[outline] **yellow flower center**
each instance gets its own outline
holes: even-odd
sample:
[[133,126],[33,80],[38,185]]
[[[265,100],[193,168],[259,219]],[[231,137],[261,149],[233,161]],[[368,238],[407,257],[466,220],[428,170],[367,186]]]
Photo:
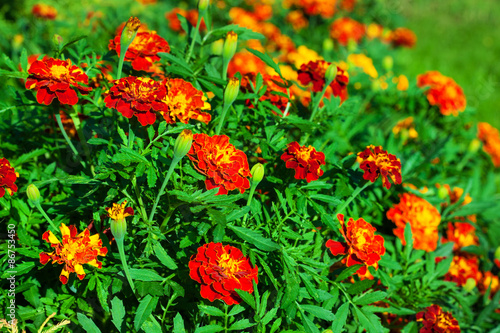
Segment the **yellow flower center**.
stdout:
[[296,156],[298,160],[299,158],[307,162],[310,159],[313,148],[314,149],[310,144],[308,147],[302,146],[304,147],[300,147],[300,149],[296,152]]
[[220,257],[218,264],[218,266],[222,268],[225,274],[232,278],[236,277],[234,275],[240,271],[240,267],[239,266],[244,262],[241,260],[238,261],[233,258],[232,259],[228,253],[223,253]]
[[126,217],[131,216],[131,214],[127,213],[125,213],[125,207],[127,203],[126,199],[125,201],[120,204],[113,203],[113,207],[111,208],[107,208],[106,211],[107,211],[110,218],[116,221],[118,221],[122,220]]
[[69,71],[68,67],[64,66],[56,65],[51,67],[51,73],[55,78],[60,79],[68,75],[69,75]]

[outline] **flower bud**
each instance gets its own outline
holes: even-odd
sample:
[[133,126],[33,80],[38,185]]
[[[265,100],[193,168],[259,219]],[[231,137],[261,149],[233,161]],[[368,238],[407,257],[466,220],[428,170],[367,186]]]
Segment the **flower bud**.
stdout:
[[323,40],[323,50],[327,52],[332,51],[334,48],[334,43],[333,39],[329,38],[327,38]]
[[439,186],[438,193],[438,197],[444,200],[445,199],[449,196],[448,189],[446,187],[442,186],[440,188]]
[[476,280],[472,278],[468,278],[464,286],[464,288],[467,292],[471,292],[476,286]]
[[326,84],[330,84],[333,80],[334,81],[337,74],[337,67],[334,63],[330,64],[325,73],[325,80]]
[[387,71],[391,71],[393,67],[393,58],[390,56],[385,56],[382,61],[384,69]]
[[128,21],[126,23],[122,31],[120,42],[120,46],[126,51],[133,40],[136,36],[141,23],[139,19],[135,17],[130,17]]
[[38,189],[34,184],[30,184],[27,188],[26,192],[29,200],[33,202],[34,204],[38,204],[40,201],[40,193]]
[[222,55],[223,51],[224,40],[222,39],[220,39],[212,43],[211,48],[211,50],[212,54],[217,55]]
[[52,41],[57,48],[57,49],[61,49],[61,47],[63,42],[63,38],[59,35],[58,34],[54,34],[52,40]]
[[496,259],[500,259],[500,245],[495,251],[494,256]]
[[227,33],[223,48],[223,58],[227,61],[229,61],[234,55],[236,51],[238,36],[235,32],[231,31]]
[[252,176],[251,180],[252,184],[252,186],[257,186],[257,184],[261,182],[264,176],[264,166],[260,163],[257,164],[252,167],[252,168],[250,172]]
[[207,9],[210,2],[210,0],[199,0],[198,3],[198,9],[200,12],[204,12]]
[[191,148],[193,139],[193,135],[191,131],[189,130],[183,130],[178,136],[175,142],[174,147],[174,157],[178,159],[182,158],[188,153]]
[[468,151],[472,153],[476,153],[479,149],[481,146],[481,141],[477,139],[473,139],[470,143],[468,149]]
[[224,104],[226,107],[230,106],[234,102],[238,95],[240,87],[240,82],[238,78],[234,77],[233,77],[231,78],[230,78],[225,90],[224,95]]
[[133,208],[129,207],[125,208],[127,202],[126,200],[119,204],[114,203],[112,208],[109,207],[105,209],[108,213],[108,217],[112,220],[111,223],[110,229],[116,241],[120,241],[124,239],[127,231],[127,226],[125,218],[129,216],[133,216],[134,214]]

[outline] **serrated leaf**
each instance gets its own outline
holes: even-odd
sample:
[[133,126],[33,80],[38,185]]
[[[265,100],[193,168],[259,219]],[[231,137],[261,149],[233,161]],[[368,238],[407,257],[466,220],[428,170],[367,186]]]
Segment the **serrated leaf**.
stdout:
[[157,243],[154,247],[154,252],[156,256],[160,261],[163,265],[172,270],[176,270],[179,268],[178,267],[173,259],[171,258],[160,244],[161,243]]
[[411,227],[410,223],[407,223],[404,230],[404,238],[406,243],[404,251],[406,261],[409,261],[413,247],[413,240]]
[[100,303],[103,308],[106,312],[109,312],[108,298],[109,294],[107,289],[105,289],[103,284],[100,279],[97,278],[97,295]]
[[282,318],[278,318],[273,324],[270,330],[270,333],[275,333],[280,327],[281,326]]
[[301,314],[301,318],[304,325],[304,327],[307,333],[319,333],[319,331],[318,329],[314,324],[308,317],[305,313],[301,306],[296,302],[296,304]]
[[358,265],[354,265],[346,268],[339,274],[335,280],[335,282],[339,282],[352,275],[363,265],[359,264]]
[[238,304],[232,306],[230,312],[229,311],[228,316],[234,316],[246,310],[245,309],[243,306],[242,306]]
[[353,284],[348,288],[347,287],[347,292],[350,294],[354,295],[359,294],[371,287],[375,282],[375,280],[372,280],[366,279],[361,281],[360,281]]
[[349,312],[349,303],[346,302],[341,306],[340,307],[335,314],[335,319],[333,322],[332,328],[331,328],[333,332],[340,333],[343,329],[346,323]]
[[89,318],[85,315],[81,313],[77,313],[77,318],[80,324],[85,331],[89,333],[101,333],[101,331],[93,321],[93,320]]
[[343,202],[339,199],[335,197],[329,195],[317,194],[311,194],[308,196],[312,199],[314,199],[319,200],[328,204],[334,205],[338,205],[342,203]]
[[269,55],[258,51],[253,49],[247,48],[248,51],[256,56],[263,61],[264,61],[265,64],[272,68],[278,73],[281,78],[283,78],[282,74],[281,73],[280,68]]
[[270,239],[263,237],[260,233],[247,228],[242,227],[238,227],[231,225],[226,226],[235,232],[237,236],[255,246],[261,250],[266,251],[275,251],[281,247],[276,243]]
[[334,314],[330,311],[323,308],[319,306],[305,304],[301,304],[300,307],[305,311],[309,313],[318,318],[329,321],[333,321],[335,318]]
[[255,310],[256,306],[254,297],[249,293],[246,291],[238,289],[235,289],[235,290],[245,303],[249,305]]
[[157,178],[158,178],[156,173],[155,168],[151,167],[150,166],[147,170],[146,174],[147,176],[147,181],[149,188],[152,188],[156,186],[156,182]]
[[250,323],[248,319],[243,319],[241,320],[236,322],[229,327],[230,332],[231,331],[236,330],[242,330],[255,325],[255,323]]
[[136,314],[134,320],[134,327],[136,331],[139,331],[139,329],[146,320],[151,314],[156,307],[159,298],[157,297],[153,297],[150,295],[146,295],[140,302],[140,303],[136,311]]
[[224,317],[225,315],[225,313],[221,310],[213,306],[198,304],[198,308],[205,313],[212,316],[217,316]]
[[[133,280],[146,281],[162,281],[165,279],[159,275],[155,272],[151,270],[145,269],[130,269],[130,274]],[[119,272],[118,275],[124,276],[123,272]]]
[[112,321],[116,328],[121,332],[121,327],[125,313],[125,308],[122,300],[115,296],[111,302],[111,309]]
[[199,327],[195,330],[195,333],[213,333],[221,331],[225,329],[221,326],[219,325],[205,325],[207,326]]
[[173,323],[174,321],[173,333],[186,333],[186,331],[184,325],[184,321],[180,313],[176,313],[178,314],[174,317]]
[[381,300],[386,298],[387,297],[387,293],[382,291],[374,291],[376,292],[366,293],[354,299],[354,303],[360,305],[365,305],[373,303]]
[[363,328],[364,328],[368,331],[366,332],[375,333],[383,333],[388,332],[388,329],[385,329],[381,324],[380,318],[378,317],[374,314],[370,312],[366,312],[362,310],[364,309],[359,309],[358,307],[354,306],[355,311],[360,322]]
[[275,319],[276,314],[278,310],[278,308],[273,308],[265,314],[263,318],[262,317],[261,322],[263,325],[267,325],[274,317]]

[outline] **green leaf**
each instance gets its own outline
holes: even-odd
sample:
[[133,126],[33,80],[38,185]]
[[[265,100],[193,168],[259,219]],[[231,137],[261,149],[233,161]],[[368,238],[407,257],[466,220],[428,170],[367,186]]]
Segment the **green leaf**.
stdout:
[[23,48],[21,52],[20,59],[21,67],[24,72],[27,72],[28,70],[28,57],[27,52],[25,48]]
[[160,243],[156,243],[154,247],[154,252],[157,257],[163,265],[172,270],[176,270],[179,268],[178,267],[175,262],[167,253],[161,245]]
[[276,314],[278,310],[278,308],[273,308],[265,314],[265,316],[261,319],[261,323],[264,325],[267,325],[272,319],[276,317]]
[[15,269],[11,270],[8,270],[4,271],[1,277],[3,279],[10,277],[11,277],[11,273],[9,272],[14,272],[15,275],[18,276],[25,274],[32,270],[35,266],[35,262],[31,261],[27,261],[15,266]]
[[333,322],[332,328],[331,328],[333,332],[340,333],[343,329],[346,323],[349,312],[349,303],[346,302],[341,306],[340,307],[335,314],[335,319]]
[[241,320],[236,322],[229,327],[229,329],[230,331],[235,330],[242,330],[255,325],[255,323],[250,323],[248,319],[243,319]]
[[342,203],[342,201],[337,198],[330,195],[316,194],[311,194],[308,196],[312,199],[314,199],[319,200],[328,204],[334,205],[338,205]]
[[410,223],[407,223],[404,230],[404,238],[406,243],[404,251],[406,261],[409,261],[410,257],[413,247],[413,241],[411,227]]
[[355,311],[360,322],[363,328],[364,328],[368,331],[366,332],[375,333],[384,333],[389,331],[388,329],[384,328],[381,324],[380,318],[378,317],[374,314],[370,312],[366,312],[362,310],[364,309],[359,309],[358,307],[354,306]]
[[482,309],[475,321],[475,325],[476,325],[480,326],[483,322],[484,323],[487,318],[492,314],[495,309],[497,309],[500,298],[500,292],[497,292],[488,305]]
[[122,300],[115,296],[111,302],[112,307],[111,308],[112,321],[116,328],[121,332],[121,328],[124,316],[125,316],[126,311]]
[[127,148],[121,148],[120,153],[115,154],[112,159],[113,162],[121,164],[125,166],[129,166],[131,162],[132,163],[144,163],[149,166],[151,166],[150,162],[143,156],[137,152],[131,149]]
[[247,28],[242,27],[234,24],[230,25],[215,29],[208,33],[204,38],[202,44],[205,45],[213,42],[219,39],[223,38],[224,35],[231,31],[235,32],[238,36],[238,40],[244,41],[252,39],[265,39],[264,35],[261,34]]
[[156,307],[159,298],[157,297],[153,297],[150,295],[146,295],[141,301],[137,309],[136,314],[134,320],[134,327],[136,331],[139,331],[139,329],[146,320],[151,314]]
[[91,333],[101,333],[101,331],[93,321],[93,320],[89,318],[85,315],[81,313],[77,313],[77,318],[80,324],[86,332]]
[[184,325],[184,321],[180,313],[176,313],[178,314],[174,317],[173,323],[174,321],[173,333],[186,333],[186,331]]
[[[145,269],[130,269],[130,274],[133,280],[146,281],[162,281],[165,279],[159,275],[155,272],[151,270]],[[122,276],[124,276],[122,272],[117,273]]]
[[335,280],[335,282],[339,282],[352,275],[363,265],[359,264],[358,265],[354,265],[346,268],[339,274]]
[[264,237],[259,233],[250,229],[242,227],[238,227],[228,224],[227,227],[234,231],[237,236],[253,245],[261,250],[266,251],[273,251],[279,249],[280,247],[278,244],[269,239]]
[[265,54],[253,49],[247,48],[248,51],[256,56],[261,59],[265,63],[276,71],[279,75],[279,76],[283,78],[279,67],[269,55]]
[[309,313],[318,318],[329,321],[333,321],[335,318],[334,314],[330,311],[323,308],[319,306],[305,304],[299,306],[305,311]]
[[238,304],[232,306],[230,312],[228,314],[229,318],[230,316],[234,316],[246,310],[245,309],[243,306],[242,306]]
[[109,141],[101,138],[90,138],[87,142],[88,144],[95,145],[105,145],[109,144]]
[[104,286],[100,279],[97,278],[97,295],[100,303],[103,308],[106,312],[109,312],[108,298],[109,294],[107,289]]
[[270,333],[275,333],[280,327],[281,326],[282,318],[278,318],[273,324],[270,330]]
[[151,188],[155,187],[157,178],[158,178],[156,173],[155,168],[151,167],[150,166],[147,170],[147,181],[149,188]]
[[162,52],[158,52],[157,55],[165,59],[171,63],[172,63],[176,64],[188,72],[188,76],[192,76],[193,72],[190,66],[186,63],[184,59],[180,58],[168,53]]
[[354,302],[359,305],[365,305],[373,303],[381,300],[386,298],[387,297],[387,293],[382,291],[374,291],[376,292],[366,293],[354,299]]
[[225,315],[225,313],[221,310],[213,306],[198,304],[198,308],[203,312],[209,315],[213,316],[217,316],[224,317]]
[[219,332],[225,329],[223,327],[219,325],[205,325],[207,326],[199,327],[195,330],[195,333],[212,333]]
[[311,333],[319,333],[319,331],[318,329],[310,319],[306,315],[304,311],[300,305],[296,302],[295,302],[301,314],[301,318],[304,325],[306,332]]
[[375,280],[372,280],[367,279],[360,281],[353,284],[348,288],[347,287],[347,292],[350,294],[354,295],[359,294],[364,291],[371,287],[375,282]]
[[249,293],[246,291],[238,289],[235,289],[235,290],[242,299],[243,301],[249,305],[255,310],[256,306],[254,297]]

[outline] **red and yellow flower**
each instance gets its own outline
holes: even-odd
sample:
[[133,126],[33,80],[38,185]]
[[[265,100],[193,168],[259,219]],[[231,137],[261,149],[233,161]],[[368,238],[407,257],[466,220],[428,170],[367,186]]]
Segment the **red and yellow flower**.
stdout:
[[60,227],[62,238],[62,242],[50,231],[44,232],[42,239],[51,244],[54,251],[49,253],[45,252],[40,253],[40,262],[43,266],[51,259],[52,263],[65,264],[59,277],[60,281],[65,285],[68,281],[69,274],[75,272],[81,281],[86,275],[82,265],[87,264],[98,268],[102,268],[102,263],[97,260],[97,256],[105,256],[107,253],[107,248],[103,246],[102,241],[98,234],[90,236],[90,230],[86,229],[78,235],[76,227],[72,225],[67,227],[63,222]]
[[215,188],[219,188],[217,195],[226,194],[230,191],[236,189],[243,193],[250,188],[250,183],[248,179],[251,175],[246,154],[242,151],[237,149],[233,145],[229,143],[229,138],[225,135],[214,135],[213,137],[203,134],[194,134],[192,146],[188,153],[188,157],[193,163],[194,168],[199,172],[207,177],[205,181],[206,189],[209,190]]
[[431,105],[438,105],[440,109],[441,114],[446,115],[454,114],[453,115],[458,117],[459,112],[464,112],[466,105],[466,100],[462,88],[452,79],[443,75],[437,71],[430,71],[417,77],[417,86],[421,88],[428,88],[426,92],[427,99]]
[[331,38],[336,39],[340,45],[346,46],[350,40],[358,43],[365,34],[365,25],[355,20],[348,17],[343,17],[345,18],[340,18],[334,21],[330,27],[330,34]]
[[496,168],[500,167],[500,134],[498,130],[489,124],[485,122],[479,122],[478,125],[478,131],[477,136],[479,140],[483,143],[483,150],[491,157],[493,164]]
[[32,8],[32,14],[36,17],[37,17],[49,20],[54,20],[57,16],[57,9],[49,5],[38,3],[40,4],[35,4]]
[[[323,89],[326,83],[325,75],[327,70],[331,63],[321,60],[310,61],[306,64],[303,64],[298,71],[298,79],[301,84],[305,86],[312,82],[312,92],[321,92]],[[342,102],[346,100],[348,96],[347,87],[349,80],[349,74],[342,68],[337,65],[337,71],[335,79],[331,82],[329,86],[332,90],[334,97],[340,97]]]
[[315,148],[310,145],[308,146],[300,146],[298,142],[292,142],[287,145],[285,152],[281,155],[281,159],[286,163],[286,168],[293,169],[295,170],[295,179],[305,179],[308,183],[312,181],[317,180],[322,176],[324,172],[321,168],[321,165],[325,165],[325,155],[321,152],[317,152]]
[[474,280],[476,284],[481,280],[482,275],[479,270],[479,266],[477,257],[473,256],[454,255],[452,263],[451,261],[450,267],[444,278],[445,281],[450,281],[454,282],[459,286],[464,286],[467,282],[468,278]]
[[201,296],[213,302],[217,299],[221,299],[228,305],[238,304],[242,301],[234,289],[238,289],[253,293],[253,281],[258,284],[258,266],[252,267],[249,259],[244,256],[240,250],[229,245],[224,246],[220,243],[212,243],[214,242],[199,247],[196,254],[192,256],[189,263],[190,275],[191,278],[201,284]]
[[394,154],[390,154],[379,146],[370,145],[362,152],[358,153],[358,157],[360,160],[360,168],[364,171],[363,178],[372,182],[375,182],[378,177],[382,175],[383,182],[383,186],[390,190],[391,184],[388,179],[391,179],[394,184],[401,184],[402,180],[401,169],[401,162]]
[[29,75],[25,84],[26,89],[35,89],[38,103],[47,105],[51,104],[55,97],[63,104],[75,105],[78,101],[77,90],[81,93],[86,94],[93,89],[79,85],[82,83],[88,85],[88,76],[79,67],[72,65],[71,60],[62,60],[51,58],[45,58],[41,60],[35,60],[30,66],[28,70]]
[[447,237],[442,239],[442,243],[450,242],[454,242],[453,250],[458,251],[462,248],[468,246],[474,245],[478,245],[478,238],[475,232],[476,229],[472,224],[459,222],[454,223],[448,222],[448,228],[446,233]]
[[[165,14],[165,17],[168,21],[169,28],[175,31],[180,32],[184,32],[183,27],[182,29],[181,23],[177,15],[180,15],[186,18],[186,19],[193,27],[196,26],[199,14],[198,10],[194,9],[188,10],[180,8],[175,8]],[[207,27],[203,18],[202,17],[200,25],[200,30],[205,31]]]
[[432,333],[436,332],[443,333],[460,333],[461,331],[458,322],[452,315],[450,312],[444,312],[439,305],[431,305],[424,311],[417,313],[416,318],[417,322],[422,322],[424,326],[420,329],[419,333]]
[[437,246],[438,236],[438,226],[441,220],[441,216],[439,212],[435,207],[425,200],[413,194],[405,193],[400,198],[400,202],[387,211],[387,218],[395,223],[397,228],[393,232],[402,242],[405,246],[404,230],[407,223],[410,223],[413,239],[413,245],[414,249],[421,249],[430,252],[435,250]]
[[484,295],[487,291],[489,287],[490,289],[490,298],[492,298],[500,289],[500,281],[498,276],[493,274],[491,271],[487,271],[482,274],[482,277],[477,286],[479,290]]
[[7,191],[11,195],[16,192],[17,192],[18,188],[15,182],[20,175],[14,171],[16,170],[11,166],[9,161],[5,158],[1,158],[0,161],[0,198],[2,198]]
[[286,16],[285,20],[290,24],[291,24],[294,30],[297,31],[301,30],[307,27],[309,23],[307,19],[300,10],[293,10],[295,11],[290,11]]
[[397,28],[389,34],[389,39],[393,45],[399,47],[399,46],[404,47],[411,48],[415,46],[417,39],[417,38],[414,32],[407,28]]
[[342,242],[330,240],[326,241],[326,247],[328,247],[333,255],[347,255],[346,263],[347,267],[359,264],[365,265],[356,270],[358,274],[365,275],[367,271],[367,267],[371,266],[378,270],[378,262],[385,253],[384,240],[382,236],[374,234],[376,230],[372,225],[361,218],[355,221],[352,217],[348,219],[347,226],[344,221],[344,215],[338,213],[337,217],[341,225],[340,231],[346,242]]
[[394,135],[399,136],[403,139],[404,144],[406,144],[408,140],[414,140],[418,138],[418,132],[415,130],[414,119],[413,117],[408,117],[406,118],[401,120],[397,122],[397,124],[393,127],[392,131]]
[[263,74],[266,73],[266,66],[264,62],[254,55],[247,51],[242,52],[237,52],[230,61],[228,65],[228,77],[233,77],[238,71],[243,75],[249,73],[259,73]]

